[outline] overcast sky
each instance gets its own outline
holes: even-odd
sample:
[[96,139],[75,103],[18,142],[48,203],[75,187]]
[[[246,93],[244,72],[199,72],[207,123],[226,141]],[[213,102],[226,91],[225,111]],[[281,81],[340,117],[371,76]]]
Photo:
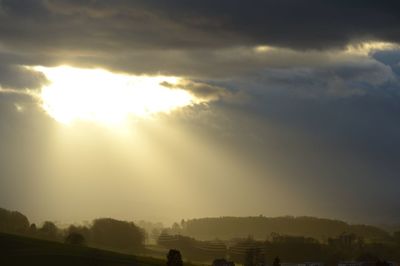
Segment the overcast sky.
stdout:
[[[224,0],[182,1],[124,0],[0,0],[0,206],[25,213],[34,221],[52,220],[63,222],[78,222],[99,217],[111,217],[130,220],[144,219],[169,223],[185,218],[231,215],[308,215],[368,223],[400,223],[400,1],[260,0],[248,1]],[[43,88],[52,84],[51,78],[35,66],[56,67],[61,65],[87,69],[99,68],[124,75],[169,76],[180,77],[180,83],[159,82],[165,88],[173,91],[180,87],[198,100],[192,104],[147,118],[131,118],[128,127],[121,133],[92,121],[81,121],[68,125],[61,124],[45,110],[40,95]],[[115,105],[102,102],[103,109],[111,113]],[[72,112],[76,107],[73,102],[67,106]],[[98,98],[95,91],[92,95],[94,102]]]

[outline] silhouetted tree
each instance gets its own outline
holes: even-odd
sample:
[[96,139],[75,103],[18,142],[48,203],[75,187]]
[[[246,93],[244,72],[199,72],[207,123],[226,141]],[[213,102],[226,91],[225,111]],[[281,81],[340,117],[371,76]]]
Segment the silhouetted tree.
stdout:
[[180,223],[182,229],[186,228],[185,227],[186,222],[185,221],[183,218]]
[[37,234],[37,228],[35,223],[34,223],[30,225],[28,233],[30,236],[36,236]]
[[0,208],[0,232],[15,233],[20,234],[24,234],[28,233],[30,224],[28,218],[24,215],[18,212],[14,211],[9,211],[5,209]]
[[65,239],[65,243],[75,245],[84,245],[85,243],[85,239],[82,234],[74,232],[72,232],[68,234],[68,235]]
[[180,234],[181,232],[181,228],[178,223],[175,222],[172,226],[171,231],[173,234]]
[[170,249],[167,255],[167,266],[182,266],[183,264],[183,263],[180,251],[174,249]]
[[279,256],[275,257],[275,258],[273,262],[273,266],[281,266],[281,264]]
[[212,264],[212,266],[235,266],[234,262],[232,261],[228,261],[224,259],[215,259]]
[[58,229],[56,225],[53,222],[47,221],[42,225],[42,227],[38,229],[39,236],[46,239],[51,240],[57,240],[58,236]]
[[144,231],[138,227],[132,222],[121,221],[109,218],[95,219],[91,228],[91,237],[94,244],[98,245],[98,246],[124,250],[137,250],[143,248],[145,238]]
[[67,236],[73,233],[76,233],[82,235],[86,243],[89,243],[91,239],[91,235],[90,228],[89,228],[86,226],[79,226],[71,225],[66,231],[65,235]]

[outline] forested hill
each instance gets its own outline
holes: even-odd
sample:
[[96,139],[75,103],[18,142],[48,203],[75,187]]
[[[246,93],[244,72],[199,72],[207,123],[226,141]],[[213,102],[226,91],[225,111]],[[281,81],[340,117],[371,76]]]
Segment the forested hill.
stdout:
[[181,226],[182,234],[190,236],[202,240],[219,238],[220,239],[229,239],[239,237],[246,237],[250,235],[256,239],[265,239],[273,233],[287,235],[311,237],[321,240],[325,240],[330,237],[336,237],[344,232],[349,233],[353,233],[367,240],[385,240],[390,238],[389,233],[377,227],[368,225],[351,225],[343,221],[310,217],[293,217],[289,216],[272,218],[261,216],[255,217],[232,217],[206,218],[194,219],[181,222]]

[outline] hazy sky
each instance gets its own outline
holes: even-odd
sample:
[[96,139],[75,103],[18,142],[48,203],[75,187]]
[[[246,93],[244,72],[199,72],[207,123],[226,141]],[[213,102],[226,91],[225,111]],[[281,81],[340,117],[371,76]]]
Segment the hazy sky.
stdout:
[[100,217],[111,217],[129,220],[144,219],[169,223],[185,218],[233,215],[308,215],[342,219],[353,222],[384,223],[400,222],[400,1],[260,0],[249,1],[223,0],[184,1],[122,0],[0,0],[0,207],[22,211],[33,221],[53,220],[63,222],[77,222]]

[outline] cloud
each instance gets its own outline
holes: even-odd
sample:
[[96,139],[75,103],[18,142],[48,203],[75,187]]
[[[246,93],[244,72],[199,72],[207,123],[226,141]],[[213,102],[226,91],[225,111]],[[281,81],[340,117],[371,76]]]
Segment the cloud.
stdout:
[[[303,3],[296,1],[254,1],[247,3],[240,1],[202,1],[198,3],[174,0],[167,3],[151,0],[147,1],[63,0],[1,0],[0,5],[0,58],[7,66],[2,73],[11,73],[8,66],[31,65],[54,66],[64,64],[88,68],[99,67],[118,72],[141,74],[158,74],[185,77],[186,83],[181,86],[197,96],[209,99],[226,99],[233,94],[233,90],[255,92],[262,90],[275,91],[283,94],[290,91],[296,95],[316,97],[323,96],[346,96],[361,95],[371,90],[397,86],[398,72],[396,65],[382,62],[386,50],[398,51],[399,31],[396,27],[400,17],[395,11],[399,4],[395,1],[357,1],[350,3],[314,0]],[[39,87],[43,82],[39,74],[18,69],[19,74],[26,74],[25,78],[16,78],[17,74],[0,74],[0,83],[12,87]]]
[[201,101],[209,102],[210,101],[216,101],[226,97],[232,96],[233,93],[222,87],[209,84],[201,82],[197,82],[188,80],[183,80],[176,84],[172,84],[165,81],[160,84],[165,87],[172,89],[176,89],[178,88],[187,91]]
[[335,1],[309,1],[302,3],[295,1],[262,1],[258,0],[247,3],[240,1],[204,1],[197,3],[175,0],[165,3],[158,1],[130,1],[118,0],[111,2],[102,0],[94,1],[36,0],[32,1],[14,0],[1,0],[0,33],[3,43],[31,49],[55,50],[113,51],[117,50],[130,51],[137,49],[164,49],[175,50],[198,49],[218,49],[245,46],[267,45],[295,49],[327,49],[344,46],[351,42],[359,40],[381,40],[389,42],[399,42],[400,34],[396,26],[400,18],[396,11],[399,4],[394,1],[382,1],[378,3],[370,1],[358,1],[346,4]]
[[[152,0],[144,1],[138,0],[134,1],[118,0],[112,2],[103,0],[92,1],[40,0],[29,1],[21,0],[1,0],[2,16],[1,35],[7,43],[22,39],[38,44],[40,42],[46,46],[53,42],[56,46],[73,47],[121,48],[126,49],[133,48],[196,49],[259,45],[264,44],[295,49],[328,49],[334,47],[342,47],[355,40],[381,40],[391,42],[400,42],[400,32],[397,26],[400,20],[400,16],[396,10],[400,8],[398,1],[353,1],[349,3],[315,0],[304,2],[286,0],[277,2],[257,0],[250,3],[237,0],[227,0],[217,1],[208,0],[197,3],[179,0],[164,2]],[[34,40],[34,36],[40,34],[40,40]]]
[[368,54],[360,54],[360,50],[381,49],[388,47],[357,48],[346,52],[349,44],[368,42],[375,40],[398,43],[400,34],[396,26],[400,16],[394,11],[399,4],[394,1],[358,1],[346,4],[335,1],[309,1],[302,3],[295,1],[254,1],[247,3],[240,1],[203,1],[197,3],[175,0],[166,3],[158,1],[135,1],[117,0],[112,2],[103,0],[31,0],[1,0],[0,5],[0,59],[6,60],[8,64],[21,65],[41,65],[52,66],[67,64],[83,67],[101,67],[115,71],[139,74],[158,74],[182,76],[198,80],[217,79],[228,79],[250,74],[268,68],[310,68],[354,60],[365,60]]
[[25,67],[16,65],[6,65],[0,64],[0,88],[7,89],[37,89],[41,87],[48,82],[46,78],[43,73],[29,69]]
[[400,76],[400,49],[391,49],[393,50],[389,50],[377,51],[372,54],[372,57],[376,60],[390,67],[394,73],[398,76]]
[[390,67],[376,61],[371,60],[366,62],[356,62],[346,63],[340,62],[334,65],[326,66],[321,66],[320,68],[304,67],[297,67],[281,69],[277,68],[266,69],[260,73],[257,81],[267,90],[271,90],[283,94],[287,93],[303,97],[320,97],[324,96],[343,97],[366,94],[379,89],[396,82],[397,78]]

